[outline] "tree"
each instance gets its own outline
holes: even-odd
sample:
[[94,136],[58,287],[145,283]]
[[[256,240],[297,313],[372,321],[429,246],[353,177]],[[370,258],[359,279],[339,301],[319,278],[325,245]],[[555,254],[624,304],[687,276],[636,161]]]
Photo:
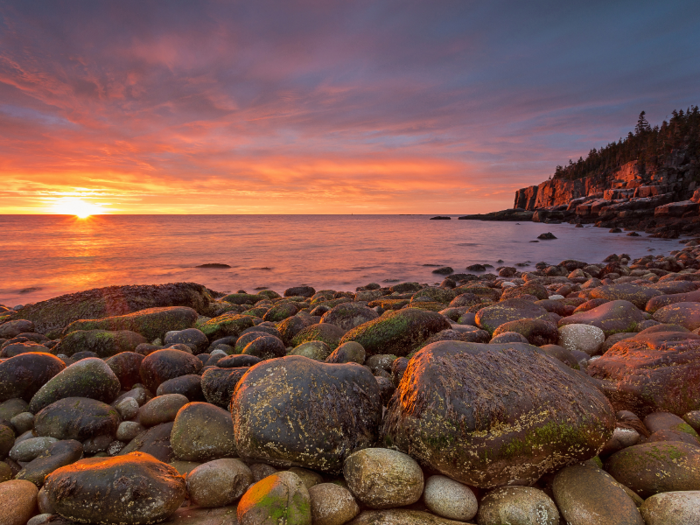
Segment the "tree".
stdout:
[[648,122],[645,117],[645,111],[642,111],[639,116],[637,124],[635,128],[635,135],[639,136],[651,130],[650,124]]

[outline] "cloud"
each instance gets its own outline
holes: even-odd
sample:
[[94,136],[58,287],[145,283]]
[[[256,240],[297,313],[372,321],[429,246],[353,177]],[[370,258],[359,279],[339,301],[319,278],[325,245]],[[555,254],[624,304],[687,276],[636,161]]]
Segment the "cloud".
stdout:
[[450,213],[485,211],[511,206],[514,189],[545,180],[556,166],[626,134],[643,108],[652,122],[660,121],[674,108],[697,103],[700,7],[681,2],[593,2],[577,5],[551,1],[442,2],[438,5],[412,1],[336,2],[304,1],[274,2],[262,0],[253,4],[225,2],[3,2],[0,9],[0,177],[6,189],[0,194],[0,212],[41,212],[50,199],[81,187],[92,193],[86,196],[116,212],[256,212],[260,213],[399,212]]

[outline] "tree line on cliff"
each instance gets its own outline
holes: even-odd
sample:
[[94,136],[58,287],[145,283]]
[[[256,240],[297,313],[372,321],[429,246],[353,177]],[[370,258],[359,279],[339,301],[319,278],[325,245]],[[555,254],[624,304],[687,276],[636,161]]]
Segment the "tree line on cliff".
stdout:
[[684,151],[689,162],[700,164],[700,111],[697,105],[685,110],[673,110],[671,119],[653,127],[647,122],[645,111],[641,112],[634,132],[629,132],[626,138],[611,143],[599,149],[593,148],[585,159],[581,156],[576,162],[569,160],[568,166],[557,166],[553,178],[557,179],[574,180],[590,176],[611,174],[628,162],[637,160],[641,173],[652,173],[671,162],[673,155],[680,151]]

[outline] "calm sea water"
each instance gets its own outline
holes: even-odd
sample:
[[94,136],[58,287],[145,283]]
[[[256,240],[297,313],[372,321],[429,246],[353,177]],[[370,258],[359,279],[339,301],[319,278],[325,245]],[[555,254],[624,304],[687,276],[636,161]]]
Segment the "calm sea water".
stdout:
[[[429,216],[415,215],[295,216],[273,215],[164,216],[97,216],[82,220],[68,216],[7,216],[0,216],[0,303],[12,306],[34,302],[59,295],[103,286],[127,284],[152,284],[183,281],[197,282],[222,292],[268,288],[281,292],[289,286],[307,284],[319,289],[351,290],[371,282],[413,281],[435,283],[441,280],[429,265],[451,266],[458,272],[464,272],[467,265],[477,263],[512,265],[527,261],[556,263],[568,258],[600,263],[610,253],[627,253],[637,258],[651,252],[665,254],[680,247],[678,241],[626,236],[591,227],[577,229],[568,224],[554,225],[524,222],[430,221]],[[226,263],[231,269],[200,269],[195,266],[206,263]],[[553,232],[558,239],[531,243],[540,233]]]

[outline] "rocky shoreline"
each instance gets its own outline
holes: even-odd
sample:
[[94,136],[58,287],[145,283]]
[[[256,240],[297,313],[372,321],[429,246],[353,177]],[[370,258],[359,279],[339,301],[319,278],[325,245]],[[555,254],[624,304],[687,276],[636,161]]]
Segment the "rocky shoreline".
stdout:
[[539,262],[534,271],[473,266],[468,274],[449,270],[439,287],[410,282],[385,287],[372,283],[351,292],[296,286],[280,294],[270,290],[221,294],[194,283],[110,287],[73,294],[15,308],[0,306],[0,524],[5,525],[66,525],[70,523],[216,525],[371,525],[436,525],[681,524],[700,523],[700,246],[693,240],[668,257],[612,255],[597,265],[568,259],[554,266]]

